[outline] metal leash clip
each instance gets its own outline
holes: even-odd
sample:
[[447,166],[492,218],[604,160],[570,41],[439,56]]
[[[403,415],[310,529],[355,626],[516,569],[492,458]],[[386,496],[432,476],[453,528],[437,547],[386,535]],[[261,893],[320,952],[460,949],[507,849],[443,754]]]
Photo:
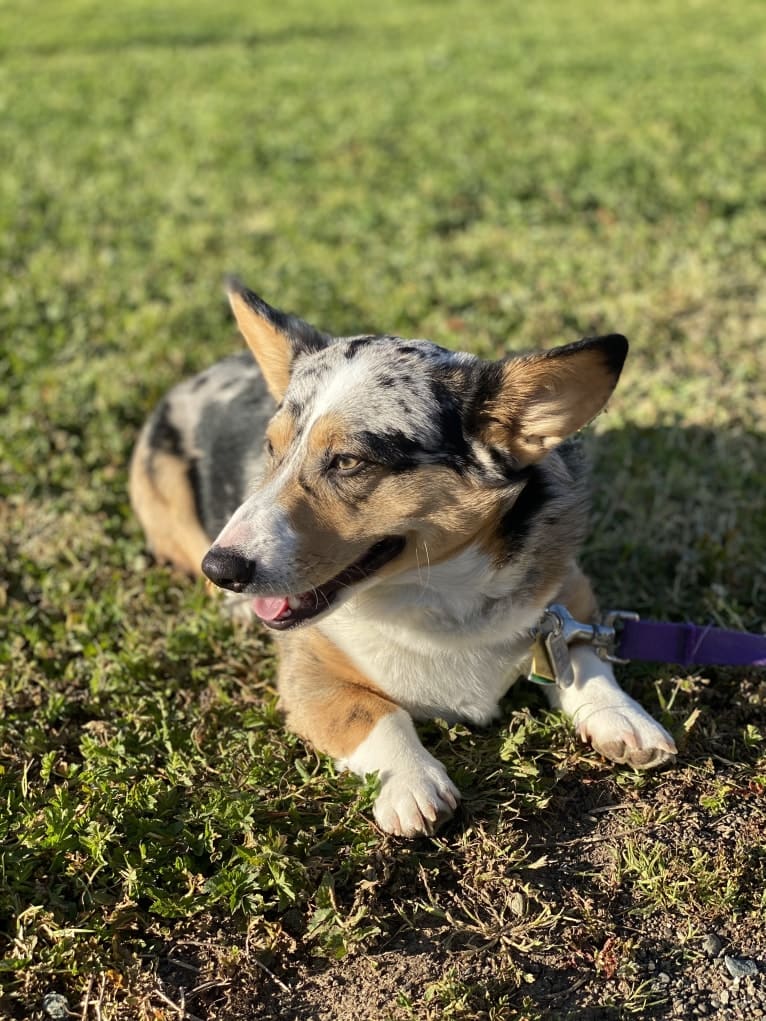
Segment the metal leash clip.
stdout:
[[613,610],[604,615],[604,624],[587,624],[576,620],[562,604],[551,604],[545,611],[539,625],[535,631],[529,679],[537,683],[567,687],[573,682],[574,676],[569,649],[570,644],[577,641],[590,643],[600,658],[605,661],[619,663],[627,662],[615,655],[618,634],[617,629],[619,622],[625,620],[639,620],[638,614],[631,611]]
[[622,610],[610,610],[604,616],[604,624],[599,627],[610,636],[604,646],[600,646],[594,642],[598,656],[609,662],[623,664],[630,662],[627,658],[618,657],[615,653],[619,641],[620,633],[619,626],[622,621],[640,621],[640,616],[637,612]]

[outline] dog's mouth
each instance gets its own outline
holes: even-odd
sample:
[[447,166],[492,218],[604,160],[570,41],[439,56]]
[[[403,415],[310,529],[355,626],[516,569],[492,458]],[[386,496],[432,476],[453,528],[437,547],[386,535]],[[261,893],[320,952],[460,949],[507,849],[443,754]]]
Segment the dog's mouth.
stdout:
[[255,597],[252,602],[252,608],[261,621],[272,629],[284,631],[302,624],[325,612],[332,606],[340,592],[369,577],[401,553],[407,541],[401,536],[392,536],[377,542],[360,558],[324,584],[302,593],[284,596]]

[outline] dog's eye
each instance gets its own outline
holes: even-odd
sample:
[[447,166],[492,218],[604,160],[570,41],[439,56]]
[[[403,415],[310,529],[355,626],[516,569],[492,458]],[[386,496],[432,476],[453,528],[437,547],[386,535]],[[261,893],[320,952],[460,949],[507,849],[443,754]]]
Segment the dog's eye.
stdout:
[[342,453],[334,456],[329,465],[330,469],[346,475],[352,474],[361,468],[364,463],[361,459],[351,454]]

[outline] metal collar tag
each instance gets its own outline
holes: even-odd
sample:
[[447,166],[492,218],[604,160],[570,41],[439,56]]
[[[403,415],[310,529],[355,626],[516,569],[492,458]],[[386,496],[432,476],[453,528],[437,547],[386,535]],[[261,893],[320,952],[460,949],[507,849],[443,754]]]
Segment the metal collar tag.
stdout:
[[586,642],[591,644],[599,657],[609,662],[625,662],[614,655],[617,638],[616,625],[619,620],[638,620],[638,615],[629,611],[611,611],[606,615],[604,624],[587,624],[576,620],[562,604],[551,604],[545,611],[539,625],[533,632],[534,642],[532,664],[529,679],[537,683],[548,684],[554,683],[562,687],[567,687],[575,680],[568,646],[574,642]]

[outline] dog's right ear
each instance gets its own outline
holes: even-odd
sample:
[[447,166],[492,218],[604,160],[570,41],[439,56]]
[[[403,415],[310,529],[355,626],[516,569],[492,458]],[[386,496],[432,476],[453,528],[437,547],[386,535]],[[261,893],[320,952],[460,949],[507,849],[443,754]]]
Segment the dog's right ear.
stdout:
[[297,317],[272,308],[256,294],[245,287],[235,278],[228,278],[226,282],[227,295],[241,333],[259,365],[271,393],[279,403],[287,388],[294,361],[299,355],[319,350],[328,344],[330,337]]

